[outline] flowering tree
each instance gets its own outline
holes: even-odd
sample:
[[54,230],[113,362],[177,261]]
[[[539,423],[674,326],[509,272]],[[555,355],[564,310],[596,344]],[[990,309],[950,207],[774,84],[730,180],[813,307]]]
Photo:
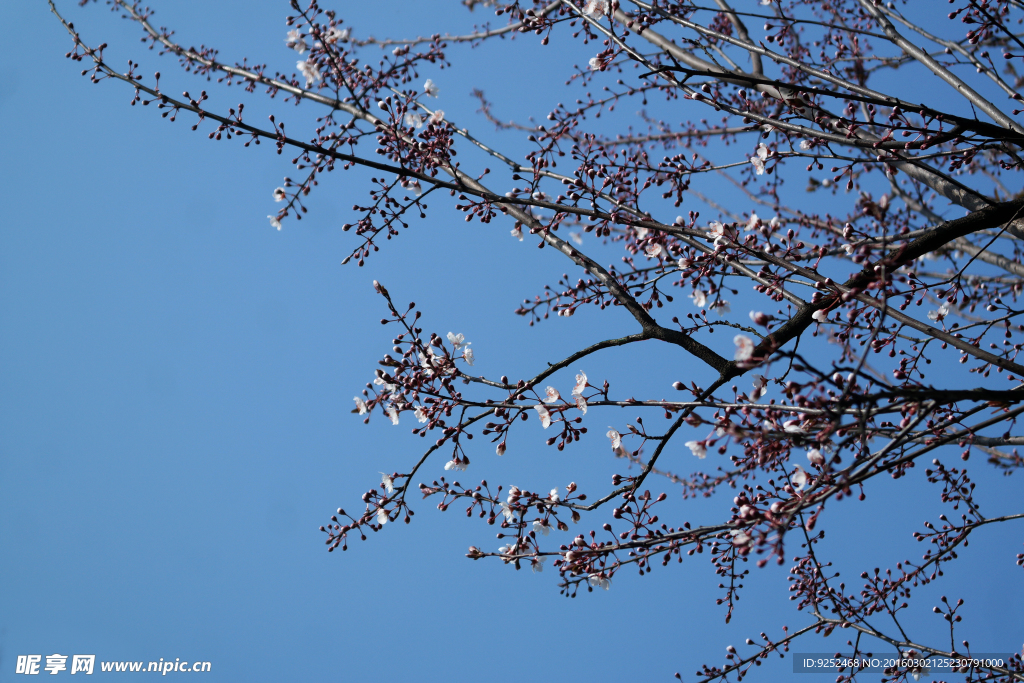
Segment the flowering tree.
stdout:
[[[412,426],[430,445],[363,495],[364,509],[338,513],[322,528],[329,551],[411,515],[418,495],[444,510],[455,504],[500,528],[501,548],[470,547],[468,557],[556,571],[565,594],[609,588],[617,573],[706,552],[722,579],[719,602],[730,619],[748,563],[791,562],[789,591],[807,618],[804,627],[756,642],[697,672],[701,680],[735,679],[806,633],[848,632],[847,651],[857,657],[880,647],[924,657],[970,655],[970,645],[954,639],[958,602],[935,607],[950,623],[949,643],[920,643],[907,634],[902,617],[912,588],[935,581],[975,530],[1024,518],[1018,510],[987,517],[967,470],[937,458],[982,456],[985,467],[1012,473],[1023,465],[1014,429],[1023,407],[1019,296],[1023,282],[1024,201],[1018,191],[1024,140],[1016,59],[1024,59],[1019,0],[951,0],[948,17],[929,17],[936,4],[855,0],[633,0],[463,1],[499,17],[469,35],[363,39],[337,13],[292,0],[286,43],[299,56],[293,73],[272,73],[264,64],[221,62],[215,49],[185,47],[136,1],[109,2],[142,29],[144,40],[197,76],[324,110],[312,135],[292,136],[279,113],[266,124],[245,120],[242,104],[224,111],[207,106],[207,94],[172,96],[133,63],[122,73],[61,17],[75,44],[70,54],[93,80],[118,79],[170,120],[186,115],[211,136],[287,150],[301,176],[273,190],[275,229],[305,214],[307,198],[329,172],[365,166],[377,174],[349,225],[356,242],[345,262],[363,263],[428,211],[427,198],[457,197],[451,210],[561,253],[573,271],[516,310],[532,325],[588,306],[624,308],[635,327],[538,369],[531,377],[488,379],[474,372],[474,349],[461,333],[428,333],[415,305],[403,306],[375,281],[395,337],[373,380],[354,401],[357,415]],[[536,51],[554,41],[579,41],[594,56],[583,66],[559,65],[582,94],[575,104],[516,116],[547,115],[544,125],[503,122],[478,90],[484,126],[474,133],[436,107],[437,71],[457,43],[479,44],[510,37]],[[825,510],[834,501],[866,495],[882,479],[902,479],[918,465],[950,512],[915,534],[929,548],[919,560],[843,579],[820,553]],[[642,417],[609,429],[604,447],[630,468],[605,490],[583,492],[573,483],[548,491],[461,484],[450,477],[514,450],[511,435],[538,421],[556,449],[594,447],[581,442],[600,410],[613,406],[665,417],[664,427]],[[676,399],[637,399],[600,377],[602,350],[660,340],[708,372],[709,384],[675,381]],[[735,497],[730,516],[701,527],[660,521],[656,481],[691,498],[711,497],[724,488]],[[1024,664],[1019,656],[962,670],[967,680],[1024,680]],[[520,159],[486,140],[494,126],[520,131],[531,150]],[[635,127],[610,132],[596,119],[622,108],[641,108]],[[894,679],[921,676],[922,668],[903,661],[886,672]],[[712,455],[722,464],[687,476],[675,473]],[[593,529],[564,542],[555,539],[574,522]],[[578,374],[567,395],[555,388],[561,371]],[[620,266],[602,266],[599,257],[625,249]],[[491,440],[490,447],[470,447],[475,435]],[[496,169],[469,166],[483,157]]]

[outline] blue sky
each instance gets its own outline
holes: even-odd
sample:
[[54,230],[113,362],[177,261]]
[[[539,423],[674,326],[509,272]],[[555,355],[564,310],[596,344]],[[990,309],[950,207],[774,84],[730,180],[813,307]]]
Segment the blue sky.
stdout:
[[[264,217],[276,209],[270,193],[293,168],[267,144],[255,149],[193,133],[188,116],[169,124],[151,108],[129,107],[130,91],[112,81],[93,86],[65,56],[71,41],[42,2],[0,5],[0,23],[14,29],[0,47],[0,154],[6,201],[0,236],[0,680],[12,679],[18,654],[95,654],[100,661],[174,659],[211,661],[205,681],[356,680],[383,673],[395,680],[463,680],[520,674],[600,680],[663,680],[724,659],[726,645],[808,622],[786,599],[784,567],[752,571],[734,623],[724,625],[712,566],[698,557],[641,578],[625,571],[610,590],[569,599],[559,596],[555,570],[538,575],[464,557],[468,545],[499,546],[492,527],[424,500],[412,525],[392,524],[346,553],[327,554],[319,528],[337,506],[360,509],[359,496],[386,471],[406,471],[424,442],[377,418],[367,427],[348,411],[394,334],[377,322],[387,312],[370,285],[378,278],[399,301],[417,301],[429,332],[462,332],[472,342],[484,375],[525,376],[587,343],[634,332],[624,314],[591,311],[529,327],[511,311],[571,267],[555,253],[511,240],[507,222],[465,223],[446,200],[361,268],[339,264],[355,243],[340,227],[366,197],[365,173],[333,174],[310,199],[309,216],[275,232]],[[453,68],[426,73],[442,87],[438,107],[500,141],[512,141],[480,121],[470,89],[491,82],[487,95],[506,116],[544,115],[563,94],[572,63],[586,64],[591,48],[570,41],[549,51],[508,41],[479,51],[452,50]],[[971,644],[990,652],[1017,649],[1024,629],[1023,603],[1014,547],[999,531],[979,532],[941,587],[919,589],[919,637],[942,639],[943,627],[927,610],[944,591],[966,597]],[[228,61],[245,56],[291,71],[296,56],[283,45],[288,2],[155,3],[157,23],[172,26],[183,43],[215,45]],[[563,454],[543,446],[545,434],[532,422],[501,460],[485,441],[463,478],[543,490],[573,481],[602,493],[622,466],[610,456],[602,422],[594,421],[590,440]],[[908,535],[938,511],[933,490],[916,498],[889,481],[872,493],[884,506],[846,502],[831,509],[836,557],[856,558],[849,570],[921,555]],[[201,82],[138,44],[138,29],[100,7],[58,3],[89,43],[108,42],[112,64],[142,59],[144,73],[161,70],[166,91],[208,89],[216,106],[245,101],[254,121],[278,111],[295,134],[316,112]],[[454,3],[392,2],[337,7],[361,35],[405,35],[462,30],[485,18]],[[586,361],[587,374],[639,395],[666,396],[674,379],[703,381],[688,362],[653,342]],[[723,498],[673,503],[674,523],[715,521],[731,503]],[[988,474],[977,462],[993,515],[1020,492],[1014,480]],[[791,667],[789,658],[762,666],[761,680],[780,680]],[[842,644],[835,638],[801,647],[797,651],[832,652]],[[692,468],[688,453],[676,453],[676,468]],[[440,459],[426,477],[444,474]],[[571,373],[557,378],[567,392]],[[621,424],[633,415],[607,415]]]

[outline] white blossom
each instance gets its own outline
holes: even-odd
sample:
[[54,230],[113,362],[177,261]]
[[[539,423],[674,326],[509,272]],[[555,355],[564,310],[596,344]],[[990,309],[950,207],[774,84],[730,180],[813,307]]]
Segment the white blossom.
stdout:
[[389,520],[387,511],[383,508],[378,508],[376,515],[377,523],[382,526],[388,522]]
[[381,471],[382,477],[381,482],[384,486],[387,494],[390,495],[394,492],[394,488],[393,481],[390,476],[382,472]]
[[768,149],[763,143],[759,143],[755,155],[749,158],[750,163],[754,166],[757,175],[761,175],[765,173],[765,163],[770,153]]
[[281,202],[286,198],[286,194],[283,188],[279,187],[273,191],[273,197],[275,202]]
[[432,97],[437,97],[439,92],[439,88],[431,79],[427,79],[424,84],[423,89],[426,94]]
[[539,560],[532,561],[532,572],[539,573],[543,572],[543,566],[544,568],[543,562]]
[[456,458],[446,463],[444,468],[447,472],[447,470],[452,470],[465,471],[469,464],[467,460]]
[[787,433],[798,434],[806,434],[806,431],[801,426],[801,420],[797,419],[790,419],[782,423],[783,431]]
[[824,309],[818,309],[812,314],[812,318],[816,321],[820,323],[825,323],[829,320],[828,316],[828,312]]
[[466,361],[468,365],[473,366],[474,364],[474,353],[472,349],[467,346],[463,353],[463,357],[465,361]]
[[599,19],[603,16],[607,16],[610,11],[610,5],[609,0],[588,0],[583,13],[594,19]]
[[389,406],[386,410],[386,412],[391,421],[393,425],[399,425],[399,415],[397,409],[393,406]]
[[539,533],[545,536],[550,535],[551,528],[548,524],[541,520],[535,520],[533,524],[533,528],[534,532]]
[[750,544],[752,540],[750,536],[742,530],[733,530],[729,531],[732,538],[732,542],[735,547],[743,547]]
[[559,494],[559,490],[556,486],[556,488],[551,489],[548,499],[552,502],[558,502],[560,499]]
[[505,519],[509,523],[513,523],[515,520],[513,512],[509,504],[502,502],[499,506]]
[[404,119],[405,125],[418,129],[423,126],[423,120],[421,115],[410,111],[405,113]]
[[286,44],[300,54],[303,54],[308,47],[301,33],[298,29],[293,29],[287,32]]
[[949,308],[945,303],[936,310],[928,312],[927,316],[930,320],[935,321],[940,321],[944,319],[949,312]]
[[813,448],[807,451],[807,457],[810,463],[817,466],[820,466],[824,464],[825,460],[820,450]]
[[755,346],[753,340],[744,335],[736,335],[734,338],[734,344],[736,345],[736,349],[734,359],[737,361],[747,361],[752,357]]
[[421,407],[417,407],[414,412],[414,416],[420,423],[424,423],[428,422],[428,417],[425,410]]
[[707,452],[705,446],[698,441],[692,440],[685,443],[686,446],[691,450],[693,455],[701,459],[705,459]]
[[753,384],[752,400],[756,400],[767,393],[767,385],[768,381],[766,377],[762,375],[756,375]]
[[551,419],[550,414],[546,407],[542,404],[538,404],[532,407],[537,411],[540,420],[544,429],[547,429],[551,424]]
[[496,453],[498,456],[502,456],[506,450],[506,441],[501,441],[496,448]]
[[546,403],[553,403],[559,400],[560,396],[558,390],[553,387],[548,386],[545,391],[545,398],[542,400]]
[[583,371],[581,370],[579,374],[575,375],[576,383],[572,391],[572,396],[581,396],[587,385],[587,377]]
[[791,481],[794,489],[798,491],[802,490],[808,484],[808,475],[803,469],[795,465],[794,472],[791,476]]
[[351,28],[340,29],[337,27],[330,27],[324,36],[324,42],[328,44],[333,44],[337,42],[343,42],[347,41],[351,33]]
[[706,304],[706,298],[707,296],[705,292],[701,290],[696,290],[689,296],[693,301],[694,305],[699,308],[703,308]]
[[589,61],[589,66],[590,70],[595,71],[600,70],[602,65],[602,61],[600,57],[594,56]]
[[315,64],[311,62],[303,60],[296,62],[298,71],[301,73],[306,80],[306,88],[310,88],[313,84],[321,81],[322,77]]
[[610,428],[606,435],[611,441],[611,448],[614,450],[621,448],[621,437],[620,433],[616,430]]
[[810,140],[802,140],[799,144],[799,148],[804,151],[810,150],[813,146]]
[[656,258],[661,254],[663,249],[662,245],[656,243],[654,244],[648,244],[645,248],[645,252],[648,258]]
[[577,395],[575,398],[576,407],[585,415],[588,409],[586,398],[581,395]]
[[718,316],[722,316],[727,313],[731,311],[730,303],[726,300],[720,299],[710,306]]
[[725,236],[726,232],[725,226],[720,221],[712,221],[709,225],[708,236],[715,239]]
[[446,334],[448,341],[452,344],[455,349],[459,349],[463,345],[465,344],[465,336],[461,333],[455,334],[451,332]]
[[521,492],[515,485],[509,487],[507,500],[510,505],[515,498],[519,496]]
[[752,212],[744,231],[751,231],[755,230],[760,222],[760,220],[756,213]]
[[398,387],[394,384],[388,383],[382,377],[378,377],[373,380],[373,384],[382,387],[385,393],[391,393]]
[[269,219],[271,226],[275,228],[280,231],[282,229],[282,225],[277,217],[273,215],[268,215],[267,218]]
[[598,587],[607,590],[611,587],[611,580],[602,576],[601,574],[595,573],[588,576],[588,582],[593,587]]
[[358,396],[353,398],[356,405],[359,415],[363,415],[367,414],[368,410],[367,406],[364,400]]
[[445,112],[441,109],[436,110],[429,116],[428,121],[429,124],[435,125],[439,124],[444,121],[445,116]]
[[523,241],[523,236],[522,231],[520,226],[516,226],[510,231],[512,236],[516,238],[521,242]]
[[569,232],[569,236],[572,241],[578,246],[582,246],[583,242],[582,235],[576,232]]

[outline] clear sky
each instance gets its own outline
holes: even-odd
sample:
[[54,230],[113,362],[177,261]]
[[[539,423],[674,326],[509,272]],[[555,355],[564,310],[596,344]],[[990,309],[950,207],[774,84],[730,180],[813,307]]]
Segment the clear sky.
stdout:
[[[563,258],[510,238],[508,222],[466,224],[445,199],[361,269],[339,263],[356,243],[339,228],[366,197],[365,173],[333,174],[310,199],[308,217],[273,231],[265,217],[276,209],[270,192],[295,170],[266,143],[255,149],[190,132],[190,116],[169,124],[152,107],[128,106],[132,94],[122,83],[91,84],[65,55],[72,42],[42,1],[0,3],[0,22],[9,34],[0,45],[0,176],[6,200],[0,228],[0,679],[13,681],[17,655],[95,654],[98,661],[202,660],[212,662],[209,681],[364,680],[454,681],[517,676],[587,680],[667,680],[678,670],[689,681],[700,662],[721,664],[727,645],[809,623],[786,599],[785,567],[752,568],[734,623],[725,626],[712,566],[699,556],[644,577],[623,571],[610,591],[562,598],[553,567],[540,575],[463,557],[469,545],[498,548],[494,527],[423,500],[412,525],[393,524],[346,552],[327,554],[319,528],[337,506],[361,510],[360,495],[386,471],[407,471],[425,442],[377,418],[367,427],[348,411],[394,334],[377,322],[387,313],[370,282],[378,278],[400,302],[416,300],[428,331],[461,332],[472,342],[482,374],[524,376],[586,344],[635,331],[623,314],[591,311],[529,327],[511,311],[571,267]],[[452,49],[455,68],[422,73],[442,87],[437,106],[497,141],[512,141],[482,121],[470,90],[483,86],[503,117],[543,116],[561,96],[573,64],[585,64],[593,49],[570,41],[550,49],[509,41],[477,51]],[[944,623],[928,611],[942,593],[966,597],[967,632],[975,648],[993,652],[1019,649],[1024,631],[1024,602],[1014,545],[999,533],[978,532],[942,585],[919,590],[919,638],[941,640]],[[186,45],[214,45],[227,62],[247,57],[290,72],[297,57],[284,45],[287,1],[154,2],[156,24],[170,26]],[[574,480],[598,494],[623,467],[608,450],[604,421],[632,419],[633,415],[598,415],[590,440],[564,455],[544,446],[541,427],[532,422],[500,461],[484,441],[462,479],[545,490]],[[833,548],[851,574],[922,553],[909,534],[938,513],[936,490],[916,498],[889,483],[862,505],[852,501],[832,507]],[[301,139],[314,112],[196,79],[138,43],[139,29],[101,7],[60,0],[59,7],[91,43],[108,42],[112,64],[141,59],[144,73],[163,71],[165,91],[208,89],[215,107],[244,101],[255,122],[274,110]],[[337,3],[358,34],[407,36],[468,29],[485,14],[470,15],[458,2],[401,2]],[[656,345],[587,360],[587,374],[640,394],[669,395],[672,380],[693,378],[689,362]],[[977,463],[990,512],[1001,515],[1019,492],[1019,480],[994,476]],[[709,501],[675,501],[670,523],[715,521],[731,503],[723,496]],[[789,657],[767,663],[758,680],[781,680],[791,668]],[[846,638],[835,637],[797,651],[833,652]],[[675,468],[692,470],[689,453],[676,453]],[[442,457],[423,478],[444,475]],[[564,538],[605,522],[594,517]],[[572,375],[557,378],[567,393]]]

